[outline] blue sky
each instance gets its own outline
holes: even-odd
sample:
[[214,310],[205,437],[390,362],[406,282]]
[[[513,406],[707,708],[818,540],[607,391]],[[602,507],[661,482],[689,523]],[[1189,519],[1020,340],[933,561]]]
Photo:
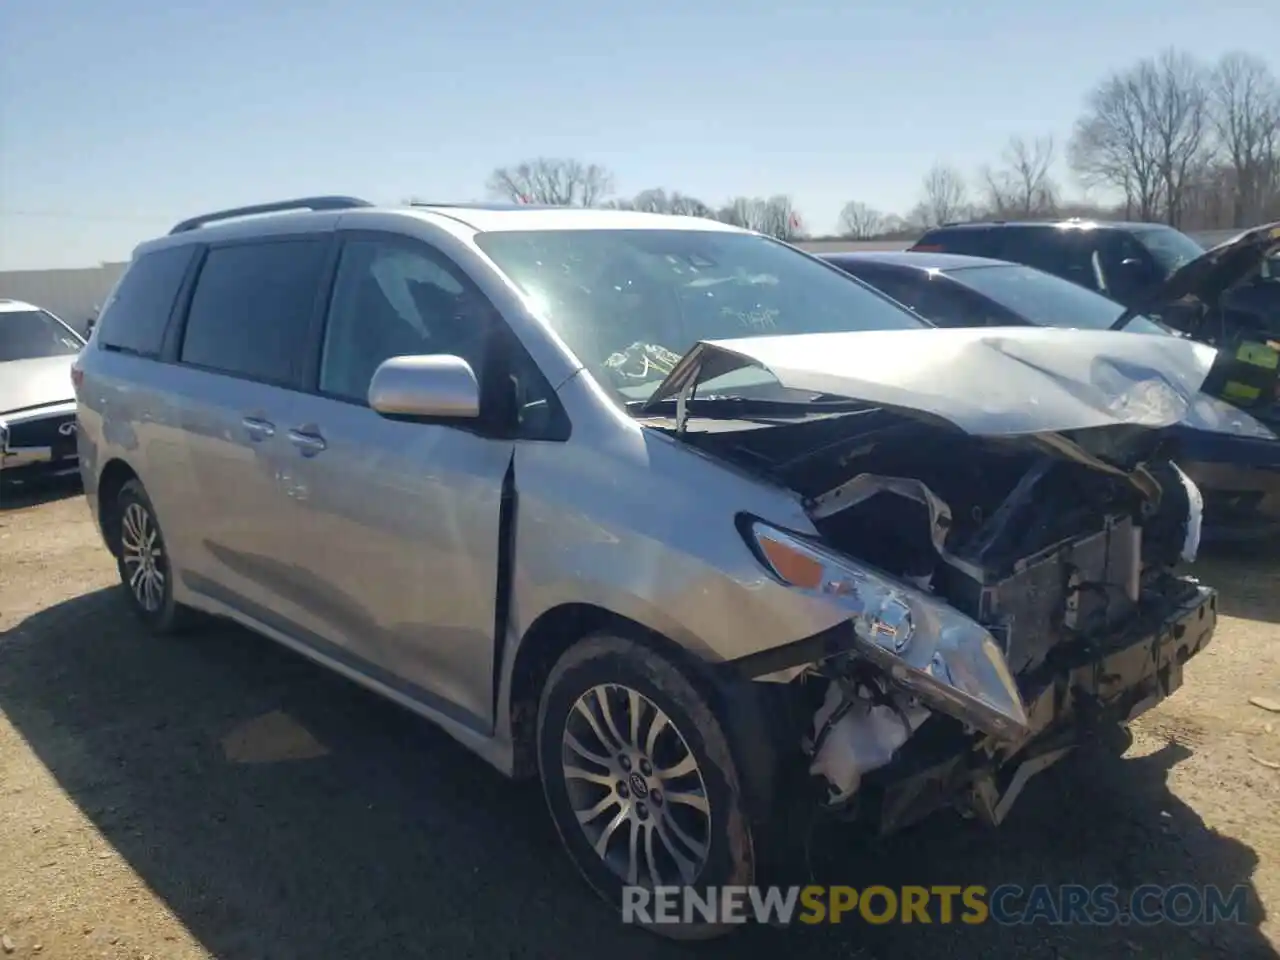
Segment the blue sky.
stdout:
[[659,0],[622,4],[569,0],[460,2],[245,0],[200,3],[151,0],[6,0],[0,13],[0,269],[76,266],[126,258],[134,244],[195,212],[309,193],[348,193],[387,203],[412,195],[451,200],[479,199],[493,166],[537,155],[573,156],[609,166],[622,194],[656,186],[680,189],[714,204],[733,194],[790,193],[813,230],[830,230],[844,200],[860,199],[884,210],[904,210],[914,202],[922,174],[939,158],[969,170],[996,158],[1008,135],[1054,133],[1064,142],[1088,89],[1105,73],[1173,44],[1209,59],[1240,46],[1273,59],[1280,16],[1268,2],[1162,0],[946,3],[723,0]]

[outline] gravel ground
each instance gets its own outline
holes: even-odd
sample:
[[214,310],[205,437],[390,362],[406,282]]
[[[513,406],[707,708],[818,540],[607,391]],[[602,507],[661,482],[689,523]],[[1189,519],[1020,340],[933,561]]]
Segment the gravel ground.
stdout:
[[1280,957],[1280,716],[1250,704],[1249,697],[1280,698],[1280,563],[1261,554],[1212,557],[1198,564],[1197,575],[1224,592],[1217,642],[1189,665],[1185,688],[1137,724],[1135,742],[1122,759],[1098,750],[1081,753],[1034,780],[999,832],[943,815],[896,839],[868,848],[841,831],[823,838],[816,879],[833,883],[1074,883],[1248,885],[1248,923],[1213,927],[869,926],[859,923],[786,931],[757,927],[700,948],[674,946],[622,925],[590,896],[559,850],[536,785],[512,785],[433,728],[272,644],[221,624],[178,642],[155,642],[138,633],[114,588],[114,568],[76,491],[67,488],[0,508],[0,915],[0,957],[297,960],[358,957],[567,957],[593,952],[617,960],[686,956],[823,958],[991,957],[995,958]]

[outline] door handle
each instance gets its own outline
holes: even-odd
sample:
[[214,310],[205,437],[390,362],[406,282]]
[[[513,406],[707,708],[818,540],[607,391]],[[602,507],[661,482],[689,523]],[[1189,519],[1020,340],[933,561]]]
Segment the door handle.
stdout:
[[252,417],[243,417],[242,424],[252,442],[257,442],[271,438],[275,433],[275,425],[263,419]]
[[317,433],[303,430],[291,429],[288,433],[289,440],[299,449],[303,456],[310,457],[326,449],[327,445],[323,437]]

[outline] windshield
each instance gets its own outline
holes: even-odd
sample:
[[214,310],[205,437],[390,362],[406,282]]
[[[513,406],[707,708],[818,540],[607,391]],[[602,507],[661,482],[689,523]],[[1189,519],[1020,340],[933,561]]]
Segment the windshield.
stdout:
[[[698,341],[784,334],[918,328],[928,326],[901,307],[834,268],[778,242],[754,234],[701,230],[640,229],[486,232],[475,237],[478,245],[525,294],[535,310],[549,323],[593,374],[625,400],[645,400],[659,385],[676,361]],[[757,386],[761,375],[758,370],[744,379],[741,373],[706,383],[721,395],[732,387]]]
[[[1034,325],[1078,329],[1108,329],[1120,317],[1121,309],[1116,302],[1078,284],[1029,267],[1011,264],[960,268],[945,271],[950,278],[1022,317]],[[1169,333],[1162,327],[1146,317],[1135,317],[1125,328],[1127,332],[1146,333]]]
[[83,344],[75,333],[48,313],[37,310],[0,312],[0,362],[78,354]]
[[1199,257],[1205,252],[1204,248],[1189,236],[1171,227],[1157,227],[1135,231],[1134,236],[1147,250],[1167,277],[1187,263]]

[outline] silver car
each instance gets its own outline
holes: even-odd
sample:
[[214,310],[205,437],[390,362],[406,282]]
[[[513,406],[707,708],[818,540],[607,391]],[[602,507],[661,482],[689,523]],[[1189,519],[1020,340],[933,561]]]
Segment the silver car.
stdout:
[[[431,206],[391,209],[325,196],[199,216],[138,248],[77,363],[81,466],[87,495],[137,615],[158,634],[179,629],[195,611],[231,618],[429,718],[506,774],[539,777],[564,846],[592,887],[617,906],[626,887],[749,884],[783,876],[808,813],[863,818],[887,831],[954,803],[998,824],[1028,777],[1086,738],[1104,736],[1170,693],[1215,630],[1216,594],[1172,569],[1197,550],[1200,494],[1165,453],[1163,429],[1183,416],[1214,360],[1213,348],[1173,338],[1052,328],[936,330],[876,292],[792,246],[709,220],[602,210]],[[708,936],[725,928],[713,923],[661,928],[674,936]]]
[[16,480],[34,480],[76,472],[76,410],[71,375],[72,363],[85,342],[73,329],[51,313],[29,303],[0,298],[0,483]]

